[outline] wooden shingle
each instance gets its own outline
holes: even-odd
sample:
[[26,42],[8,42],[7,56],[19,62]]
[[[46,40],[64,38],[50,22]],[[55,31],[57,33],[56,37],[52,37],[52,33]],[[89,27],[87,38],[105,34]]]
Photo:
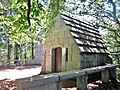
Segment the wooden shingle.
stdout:
[[82,53],[102,53],[107,54],[108,52],[105,44],[99,32],[97,27],[81,21],[79,20],[64,14],[61,14],[62,17],[67,26],[70,27],[70,31],[77,44],[78,45],[81,52]]

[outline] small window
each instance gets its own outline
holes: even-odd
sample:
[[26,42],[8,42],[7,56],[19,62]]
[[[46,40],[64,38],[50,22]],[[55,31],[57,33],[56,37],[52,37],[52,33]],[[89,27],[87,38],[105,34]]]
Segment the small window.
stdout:
[[68,60],[68,48],[66,48],[66,63]]

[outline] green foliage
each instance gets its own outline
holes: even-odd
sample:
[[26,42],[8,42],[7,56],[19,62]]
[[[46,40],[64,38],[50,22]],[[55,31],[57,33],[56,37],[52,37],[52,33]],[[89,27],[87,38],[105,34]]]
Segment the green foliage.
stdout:
[[[28,59],[33,58],[34,54],[34,44],[36,40],[40,42],[42,42],[46,36],[47,33],[52,24],[54,24],[56,15],[63,9],[63,4],[65,1],[66,0],[0,0],[0,39],[0,60],[8,59],[8,58],[12,59],[16,59],[17,56],[20,59],[24,59],[24,58]],[[30,6],[28,2],[30,1]],[[32,51],[32,55],[31,54]],[[3,55],[4,53],[4,57]],[[31,13],[28,13],[29,12]],[[31,49],[32,47],[32,50]]]
[[27,15],[28,9],[28,0],[7,0],[4,2],[6,3],[1,5],[2,9],[4,9],[3,13],[5,14],[1,15],[0,16],[0,26],[2,26],[2,29],[5,29],[4,33],[9,37],[10,43],[14,43],[14,42],[18,43],[22,43],[31,42],[31,38],[33,41],[41,31],[45,33],[46,33],[46,28],[48,28],[52,25],[54,21],[56,16],[62,8],[63,2],[66,2],[64,1],[56,0],[52,0],[44,2],[41,0],[31,0],[30,13],[30,18],[31,26],[29,27]]

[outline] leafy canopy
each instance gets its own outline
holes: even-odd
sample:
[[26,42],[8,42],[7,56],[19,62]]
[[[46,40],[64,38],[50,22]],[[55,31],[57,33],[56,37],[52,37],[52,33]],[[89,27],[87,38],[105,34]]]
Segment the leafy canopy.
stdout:
[[[44,37],[48,29],[53,23],[54,21],[56,16],[62,8],[64,6],[62,6],[65,1],[66,0],[4,0],[4,1],[2,0],[0,6],[1,4],[1,10],[2,12],[0,14],[0,31],[1,29],[0,35],[6,34],[6,38],[8,38],[11,43],[15,43],[13,42],[19,43],[23,43],[30,42],[36,39],[37,35],[40,33],[42,34],[42,38]],[[30,10],[29,16],[30,24],[29,26],[28,19],[28,10]],[[28,2],[30,2],[30,7],[28,3]]]

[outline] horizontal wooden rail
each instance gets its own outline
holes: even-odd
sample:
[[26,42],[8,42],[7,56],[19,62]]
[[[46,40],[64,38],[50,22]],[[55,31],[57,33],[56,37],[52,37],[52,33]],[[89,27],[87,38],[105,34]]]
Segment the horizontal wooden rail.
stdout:
[[116,65],[112,64],[107,64],[109,65],[100,66],[89,68],[82,69],[80,70],[76,70],[64,72],[54,73],[50,74],[46,74],[48,77],[48,75],[52,76],[55,75],[56,77],[56,75],[61,77],[62,80],[68,79],[76,77],[85,75],[86,73],[88,75],[94,73],[102,71],[106,69],[113,69],[117,67]]
[[111,64],[107,64],[109,65],[95,67],[89,68],[78,70],[69,71],[65,72],[54,73],[41,75],[38,75],[26,78],[21,79],[17,79],[16,82],[16,84],[18,88],[18,90],[37,90],[35,89],[39,90],[37,89],[42,90],[62,90],[62,81],[65,80],[73,78],[77,78],[77,87],[78,89],[76,90],[88,90],[86,89],[87,87],[87,76],[90,74],[98,72],[99,72],[103,73],[101,74],[103,81],[107,82],[109,78],[109,72],[111,72],[118,66]]
[[[18,65],[19,64],[19,65],[23,63],[25,64],[26,61],[29,61],[27,59],[21,59],[21,60],[0,60],[0,63],[1,65],[0,66],[10,66],[10,65]],[[29,60],[30,61],[30,60]]]
[[9,61],[24,61],[28,59],[22,59],[20,60],[0,60],[0,62]]

